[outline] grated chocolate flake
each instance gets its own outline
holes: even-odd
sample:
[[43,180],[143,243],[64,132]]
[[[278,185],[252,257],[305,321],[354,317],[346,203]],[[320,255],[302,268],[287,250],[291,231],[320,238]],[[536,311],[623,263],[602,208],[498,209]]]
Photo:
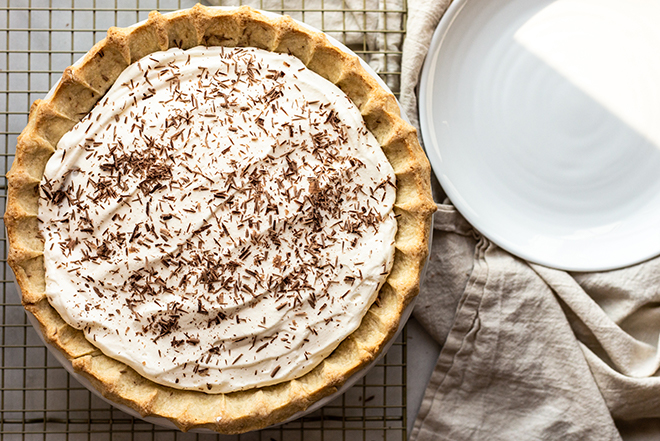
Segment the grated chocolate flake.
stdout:
[[[366,128],[353,126],[362,117],[345,95],[322,88],[309,92],[302,63],[287,54],[264,60],[256,49],[211,48],[213,55],[199,58],[178,49],[179,61],[154,53],[131,67],[138,73],[119,84],[79,123],[80,139],[54,155],[61,165],[78,158],[73,168],[52,174],[47,170],[41,186],[40,223],[48,252],[62,256],[57,266],[63,269],[77,304],[86,305],[75,315],[87,335],[101,346],[106,339],[118,340],[139,371],[143,362],[172,372],[167,384],[213,392],[222,392],[221,382],[251,385],[279,376],[288,377],[322,359],[355,326],[389,271],[394,233],[382,225],[392,225],[396,181],[383,154],[379,158],[368,152],[380,150]],[[142,348],[151,358],[135,355],[132,348]],[[348,322],[347,332],[334,325]]]

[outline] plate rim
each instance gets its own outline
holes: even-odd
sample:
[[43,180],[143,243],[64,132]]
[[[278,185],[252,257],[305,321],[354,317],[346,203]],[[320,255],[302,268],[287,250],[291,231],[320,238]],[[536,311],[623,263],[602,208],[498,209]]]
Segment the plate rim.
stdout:
[[440,153],[430,146],[437,139],[431,135],[431,125],[438,122],[432,119],[432,113],[426,111],[433,101],[430,92],[433,76],[436,72],[437,60],[442,50],[443,43],[455,20],[470,0],[453,0],[441,18],[432,36],[427,53],[420,72],[418,86],[418,100],[417,109],[419,117],[420,135],[434,174],[440,183],[444,192],[454,206],[473,228],[486,238],[504,250],[531,263],[538,264],[551,268],[573,272],[591,272],[616,270],[644,262],[660,255],[660,246],[656,247],[655,251],[635,254],[636,257],[627,259],[615,258],[619,255],[629,255],[629,253],[608,253],[606,257],[587,261],[572,261],[560,262],[550,256],[537,255],[524,244],[518,244],[489,227],[487,222],[465,201],[463,197],[446,175],[442,171],[442,161]]

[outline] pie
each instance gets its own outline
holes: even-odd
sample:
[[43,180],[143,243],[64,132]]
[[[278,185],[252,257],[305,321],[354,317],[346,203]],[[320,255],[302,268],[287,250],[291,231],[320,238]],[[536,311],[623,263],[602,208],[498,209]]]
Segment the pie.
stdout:
[[416,295],[428,248],[431,215],[435,209],[429,185],[430,167],[412,127],[401,119],[396,101],[353,57],[332,45],[323,34],[311,31],[287,17],[270,18],[248,7],[223,10],[199,7],[164,15],[152,11],[147,22],[123,29],[113,28],[79,63],[67,69],[51,94],[31,106],[29,123],[18,140],[15,160],[10,173],[6,223],[10,245],[9,262],[19,283],[25,308],[36,317],[46,340],[67,356],[73,367],[107,398],[145,415],[167,418],[183,430],[206,428],[223,433],[241,433],[279,423],[335,391],[349,377],[373,360],[395,333],[404,310]]

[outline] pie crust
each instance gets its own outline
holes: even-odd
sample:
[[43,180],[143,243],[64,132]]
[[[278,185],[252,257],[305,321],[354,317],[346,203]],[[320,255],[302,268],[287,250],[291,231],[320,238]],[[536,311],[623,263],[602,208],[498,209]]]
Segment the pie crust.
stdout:
[[[248,7],[224,11],[198,5],[191,9],[163,15],[153,11],[145,23],[127,28],[110,28],[107,37],[92,48],[79,63],[66,69],[52,94],[32,105],[27,126],[19,137],[13,166],[7,176],[9,184],[7,210],[4,217],[10,246],[8,259],[21,289],[23,305],[38,321],[46,341],[60,350],[78,372],[109,400],[130,407],[142,415],[167,418],[182,430],[205,428],[228,434],[257,430],[281,422],[335,391],[353,374],[371,362],[396,332],[402,313],[419,291],[420,276],[428,253],[431,216],[435,209],[430,190],[430,165],[419,144],[415,129],[401,119],[397,102],[362,66],[357,58],[338,49],[321,33],[311,31],[288,17],[270,18]],[[395,171],[398,191],[394,208],[398,224],[393,267],[377,298],[354,333],[344,340],[334,352],[310,372],[299,378],[271,386],[224,394],[213,394],[169,388],[146,379],[124,364],[106,356],[85,339],[82,332],[69,326],[51,306],[45,294],[44,246],[37,222],[39,186],[47,162],[62,135],[71,129],[102,97],[128,65],[151,53],[176,47],[185,49],[200,46],[250,46],[296,56],[310,68],[342,89],[361,111],[367,127],[375,136]]]

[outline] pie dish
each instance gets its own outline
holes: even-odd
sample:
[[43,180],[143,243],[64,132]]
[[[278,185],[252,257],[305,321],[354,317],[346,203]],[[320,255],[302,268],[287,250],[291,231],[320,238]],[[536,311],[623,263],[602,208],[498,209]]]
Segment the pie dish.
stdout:
[[[5,218],[10,246],[9,260],[21,290],[25,307],[37,319],[47,342],[60,350],[78,372],[106,397],[143,415],[167,418],[183,430],[205,428],[224,433],[238,433],[257,429],[280,422],[333,392],[350,376],[375,358],[397,329],[402,312],[418,292],[420,275],[427,254],[431,215],[435,208],[430,194],[428,162],[418,143],[415,131],[400,118],[396,100],[365,72],[358,60],[335,47],[322,34],[310,31],[286,17],[274,19],[246,7],[228,11],[197,6],[189,10],[163,15],[153,12],[145,23],[125,29],[110,28],[107,38],[98,44],[76,65],[67,69],[51,95],[33,105],[28,125],[19,138],[15,162],[9,175],[8,207]],[[394,204],[397,226],[392,268],[376,299],[356,330],[312,370],[297,378],[239,391],[212,393],[180,389],[155,383],[116,359],[107,356],[85,338],[83,332],[68,325],[46,297],[46,277],[43,239],[38,221],[40,185],[48,161],[62,137],[89,114],[128,66],[148,55],[174,48],[189,49],[197,46],[251,47],[295,56],[310,69],[338,86],[359,109],[366,126],[378,141],[396,175],[396,200]]]

